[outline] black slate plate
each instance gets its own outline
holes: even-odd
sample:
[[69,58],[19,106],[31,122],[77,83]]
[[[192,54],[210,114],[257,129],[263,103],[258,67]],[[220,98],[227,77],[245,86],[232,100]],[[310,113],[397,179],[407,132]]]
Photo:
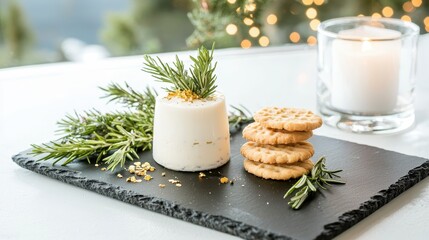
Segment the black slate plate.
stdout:
[[[207,173],[207,179],[198,179],[198,173],[186,173],[176,172],[165,169],[154,162],[150,152],[143,153],[140,161],[148,161],[158,169],[152,173],[153,181],[133,184],[125,182],[125,177],[130,175],[123,171],[111,173],[84,162],[70,164],[66,167],[52,166],[51,162],[36,162],[35,158],[23,152],[13,157],[14,161],[22,167],[64,182],[68,183],[160,213],[247,239],[316,239],[329,239],[341,233],[369,215],[412,186],[429,175],[429,160],[401,154],[394,152],[326,137],[314,136],[311,140],[315,148],[314,162],[319,156],[326,156],[328,168],[345,170],[341,174],[347,184],[335,186],[324,192],[324,195],[318,194],[298,211],[290,209],[282,195],[295,181],[278,181],[264,180],[246,173],[242,166],[243,157],[238,153],[240,147],[245,141],[237,134],[231,141],[232,157],[229,164]],[[226,176],[235,180],[233,185],[219,183],[220,176]],[[167,179],[178,178],[182,184],[180,188],[173,185]],[[115,176],[118,172],[125,176],[122,180]],[[162,183],[167,185],[162,189],[157,186]],[[166,173],[165,177],[160,176],[162,172]]]

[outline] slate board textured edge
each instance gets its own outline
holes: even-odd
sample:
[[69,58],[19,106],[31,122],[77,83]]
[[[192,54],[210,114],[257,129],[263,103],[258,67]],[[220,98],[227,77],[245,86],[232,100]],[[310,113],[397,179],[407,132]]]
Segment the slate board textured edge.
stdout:
[[331,239],[336,236],[343,232],[368,216],[413,186],[425,178],[429,175],[429,161],[427,161],[419,166],[409,171],[408,174],[402,177],[396,182],[387,189],[379,191],[377,195],[374,196],[369,200],[365,202],[360,205],[359,209],[352,210],[345,213],[339,217],[337,222],[331,223],[324,226],[324,231],[315,239]]
[[[273,233],[257,227],[246,224],[221,216],[208,214],[183,207],[176,203],[151,196],[147,196],[103,182],[83,177],[76,171],[47,167],[29,158],[25,152],[12,156],[13,161],[22,167],[35,172],[61,181],[82,188],[144,208],[159,213],[216,230],[243,238],[248,239],[293,239],[290,237]],[[429,175],[429,161],[411,170],[388,188],[379,192],[369,200],[361,204],[359,208],[345,213],[338,218],[338,221],[325,225],[324,230],[316,239],[332,239],[368,216],[384,205],[422,180]]]

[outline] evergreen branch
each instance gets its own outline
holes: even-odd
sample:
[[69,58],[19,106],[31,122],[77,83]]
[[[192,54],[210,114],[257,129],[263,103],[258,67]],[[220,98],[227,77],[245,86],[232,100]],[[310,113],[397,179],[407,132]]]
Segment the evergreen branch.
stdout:
[[325,162],[326,162],[326,157],[321,157],[314,166],[311,171],[311,176],[304,175],[288,190],[284,196],[285,198],[292,194],[297,190],[298,190],[288,203],[293,209],[299,209],[306,199],[313,193],[320,189],[327,190],[327,188],[323,185],[332,186],[328,183],[340,184],[344,184],[346,183],[333,177],[340,178],[336,173],[343,171],[341,170],[327,170]]

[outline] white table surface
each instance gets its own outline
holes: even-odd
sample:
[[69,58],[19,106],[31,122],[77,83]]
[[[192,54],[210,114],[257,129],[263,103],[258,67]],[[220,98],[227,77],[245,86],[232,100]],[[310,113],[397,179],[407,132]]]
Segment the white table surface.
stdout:
[[[64,63],[4,69],[0,70],[0,239],[195,239],[231,239],[235,237],[149,211],[85,190],[60,182],[24,169],[12,162],[11,156],[28,148],[31,143],[42,143],[57,138],[55,123],[67,113],[93,108],[105,111],[119,108],[113,104],[106,105],[106,100],[98,98],[103,94],[98,88],[112,82],[121,83],[125,81],[137,89],[142,89],[148,84],[159,87],[149,76],[140,70],[144,59],[140,56],[109,59],[90,63]],[[267,105],[303,107],[315,110],[316,50],[305,46],[287,46],[252,50],[230,49],[216,51],[215,57],[219,64],[217,69],[219,90],[225,94],[229,104],[243,104],[253,111]],[[429,178],[427,178],[370,216],[339,236],[338,239],[426,239],[429,234]],[[380,136],[349,134],[324,125],[316,134],[367,144],[429,159],[429,35],[421,36],[419,44],[416,95],[416,122],[413,128],[401,134]],[[168,53],[159,55],[165,60],[171,60],[174,54]],[[177,53],[184,58],[189,52]]]

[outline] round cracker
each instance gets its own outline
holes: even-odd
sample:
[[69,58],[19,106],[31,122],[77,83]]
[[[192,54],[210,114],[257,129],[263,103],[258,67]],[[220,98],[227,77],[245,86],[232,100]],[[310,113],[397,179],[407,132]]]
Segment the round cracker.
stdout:
[[311,158],[314,153],[314,149],[312,145],[308,142],[302,142],[294,143],[286,145],[268,145],[260,144],[253,142],[246,142],[240,149],[241,154],[246,158],[250,160],[270,164],[276,164],[293,163]]
[[259,122],[253,122],[245,127],[243,130],[243,136],[246,140],[254,142],[261,144],[271,144],[269,145],[286,144],[295,143],[307,140],[313,135],[311,131],[302,131],[292,132],[281,129],[272,129],[263,127]]
[[257,111],[254,115],[254,119],[258,122],[263,126],[267,128],[282,129],[289,131],[308,131],[316,129],[322,125],[322,119],[311,111],[304,109],[292,108],[267,107]]
[[309,159],[291,164],[268,164],[252,161],[248,159],[245,159],[243,164],[246,171],[257,176],[265,179],[282,180],[287,180],[293,178],[298,178],[305,174],[309,173],[314,165],[312,161]]

